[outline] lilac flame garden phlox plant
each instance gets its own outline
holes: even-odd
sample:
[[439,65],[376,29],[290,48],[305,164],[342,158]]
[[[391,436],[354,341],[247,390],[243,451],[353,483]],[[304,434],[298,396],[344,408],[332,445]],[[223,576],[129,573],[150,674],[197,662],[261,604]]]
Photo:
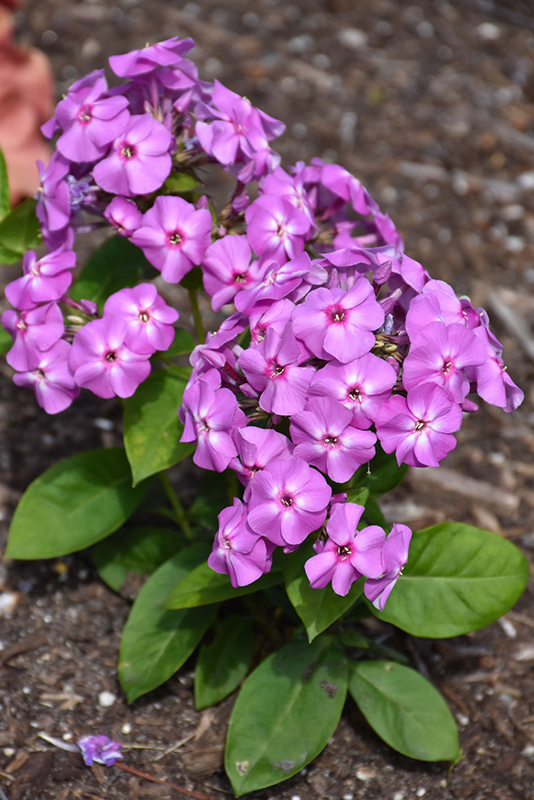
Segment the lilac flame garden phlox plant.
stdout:
[[[136,598],[122,641],[119,676],[130,700],[160,684],[185,662],[212,623],[217,631],[212,646],[200,650],[195,691],[199,708],[216,702],[240,686],[252,658],[250,618],[232,614],[222,602],[262,588],[277,614],[293,613],[288,629],[302,621],[311,645],[296,638],[282,647],[288,659],[269,656],[245,682],[227,738],[227,772],[239,793],[273,784],[301,770],[334,732],[348,687],[372,726],[399,751],[428,760],[458,760],[457,732],[449,712],[422,678],[398,663],[404,656],[354,631],[362,614],[375,614],[416,635],[451,636],[477,629],[511,608],[526,580],[524,559],[510,543],[473,528],[448,524],[418,532],[384,519],[376,498],[398,485],[408,467],[436,467],[455,446],[464,413],[478,410],[474,395],[511,413],[524,396],[508,375],[487,315],[405,253],[403,239],[360,182],[342,167],[316,159],[283,170],[271,143],[285,126],[221,84],[203,82],[186,54],[194,42],[175,38],[109,60],[122,84],[110,90],[102,69],[73,83],[43,131],[58,148],[47,167],[41,164],[36,210],[48,254],[25,253],[22,276],[7,284],[6,296],[12,306],[0,320],[14,341],[6,356],[16,384],[33,388],[39,405],[52,415],[66,409],[85,388],[100,397],[123,400],[125,449],[90,451],[52,468],[42,486],[37,479],[22,499],[11,530],[8,554],[14,557],[55,557],[94,544],[123,526],[147,492],[144,513],[174,520],[183,539],[160,527],[127,528],[94,550],[99,570],[111,586],[133,566],[142,574],[154,572]],[[441,744],[420,719],[405,740],[390,726],[398,711],[380,718],[382,680],[396,680],[436,710],[436,729],[449,731]],[[272,739],[272,751],[258,767],[252,730],[269,728],[269,715],[296,698],[272,677],[299,664],[292,691],[302,693],[278,750],[279,731]],[[164,472],[192,454],[196,466],[213,473],[206,489],[184,505]],[[112,234],[77,275],[74,245],[79,236],[99,226]],[[120,756],[119,746],[104,737],[87,737],[79,742],[86,763],[111,763]],[[208,187],[214,166],[233,176],[233,192],[222,209],[213,201]],[[249,702],[269,686],[261,725],[248,716]],[[197,342],[187,330],[189,316],[174,309],[188,294]],[[245,608],[254,621],[272,619],[249,597]],[[203,287],[212,329],[206,333],[197,293]],[[384,675],[369,651],[397,659]],[[64,510],[79,503],[76,525],[63,523]],[[299,716],[302,709],[317,708],[324,725]],[[146,480],[159,474],[161,491],[148,492]],[[467,594],[459,599],[453,578],[460,574]],[[43,527],[34,536],[30,509]],[[362,701],[373,684],[376,702]],[[190,354],[190,369],[175,359]],[[279,596],[284,582],[291,607]],[[218,602],[224,618],[214,624]],[[271,648],[268,637],[255,652]]]

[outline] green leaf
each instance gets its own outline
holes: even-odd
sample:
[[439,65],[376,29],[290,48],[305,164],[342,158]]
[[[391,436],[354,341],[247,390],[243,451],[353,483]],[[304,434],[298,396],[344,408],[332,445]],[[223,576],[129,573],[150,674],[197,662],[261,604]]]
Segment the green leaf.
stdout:
[[167,178],[162,187],[160,193],[175,195],[187,194],[199,188],[199,183],[195,176],[189,173],[182,172],[180,173],[173,173]]
[[13,344],[13,340],[9,333],[2,328],[0,328],[0,354],[4,354],[10,349]]
[[169,349],[162,354],[168,358],[172,358],[184,355],[190,355],[195,347],[196,345],[196,341],[190,332],[184,329],[176,329],[175,339]]
[[439,692],[418,673],[408,667],[393,662],[379,661],[352,663],[349,678],[349,691],[368,723],[389,746],[409,757],[425,761],[449,761],[456,763],[460,757],[458,733],[452,714]]
[[218,527],[218,515],[225,506],[231,501],[228,495],[228,482],[226,474],[204,472],[200,480],[199,491],[188,511],[189,522],[196,529],[200,531],[208,531],[213,535]]
[[39,223],[35,212],[36,200],[29,198],[16,207],[0,221],[0,260],[5,264],[14,263],[28,251],[37,248],[41,242],[41,237]]
[[362,465],[355,474],[351,481],[352,485],[356,487],[361,486],[368,487],[371,493],[375,495],[381,495],[391,491],[399,485],[407,472],[408,467],[405,463],[398,467],[395,454],[386,454],[378,443],[376,449],[376,455],[369,464]]
[[146,484],[133,489],[130,469],[124,450],[117,448],[92,450],[67,459],[56,464],[31,483],[17,506],[11,526],[6,556],[10,558],[27,559],[49,558],[65,555],[92,545],[119,528],[128,518],[142,500]]
[[297,613],[305,626],[309,641],[311,642],[349,609],[363,592],[363,580],[358,580],[353,584],[348,594],[344,597],[336,594],[330,585],[322,589],[312,589],[304,569],[304,562],[314,555],[311,548],[303,545],[294,553],[284,559],[284,577],[288,596]]
[[368,498],[365,505],[365,510],[360,520],[359,529],[367,526],[371,524],[380,526],[388,533],[392,526],[386,520],[375,496],[371,494]]
[[164,608],[164,602],[169,590],[206,556],[205,544],[196,544],[179,553],[160,567],[145,583],[134,603],[123,631],[118,668],[119,680],[130,703],[143,694],[161,685],[181,667],[197,646],[216,614],[216,606],[188,610],[170,611]]
[[226,771],[236,794],[240,795],[278,783],[294,775],[319,754],[335,731],[345,702],[347,687],[347,665],[342,655],[337,649],[327,646],[330,640],[317,639],[311,644],[298,640],[291,641],[260,664],[246,680],[234,706],[229,724],[225,760]]
[[355,488],[351,488],[347,490],[347,502],[348,502],[363,506],[365,507],[370,493],[368,487],[357,487]]
[[108,239],[91,255],[71,289],[70,294],[72,298],[76,300],[87,299],[96,302],[101,312],[105,302],[109,296],[123,288],[136,286],[142,279],[149,279],[154,276],[154,269],[148,262],[141,249],[132,244],[129,240],[117,234]]
[[196,708],[200,709],[214,705],[222,700],[237,688],[247,673],[252,657],[254,646],[252,631],[252,619],[242,615],[232,615],[221,623],[215,639],[210,646],[201,646],[195,668],[195,680],[194,687]]
[[187,379],[169,369],[154,372],[138,388],[133,396],[124,401],[124,442],[129,462],[131,466],[134,484],[149,476],[168,468],[183,460],[195,451],[195,443],[180,443],[183,427],[178,418],[177,413]]
[[10,198],[9,187],[6,164],[3,152],[0,148],[0,220],[4,218],[10,211]]
[[129,573],[144,575],[150,574],[179,551],[184,545],[178,533],[168,529],[152,527],[140,527],[126,530],[122,529],[93,548],[91,555],[101,578],[116,592],[120,590]]
[[242,587],[233,587],[228,575],[214,572],[207,564],[203,563],[193,570],[177,585],[172,588],[166,600],[166,607],[173,609],[191,608],[221,601],[249,594],[261,589],[267,588],[282,582],[282,574],[275,570],[263,576],[253,583]]
[[338,636],[338,640],[344,647],[351,648],[356,648],[371,651],[388,659],[391,659],[402,664],[408,664],[409,660],[407,656],[395,649],[381,643],[365,637],[352,630],[342,630]]
[[388,601],[384,612],[372,611],[375,615],[416,636],[438,638],[457,636],[476,630],[491,623],[511,609],[526,587],[529,575],[529,567],[526,558],[512,543],[493,533],[458,523],[445,523],[414,533],[411,543],[408,562]]

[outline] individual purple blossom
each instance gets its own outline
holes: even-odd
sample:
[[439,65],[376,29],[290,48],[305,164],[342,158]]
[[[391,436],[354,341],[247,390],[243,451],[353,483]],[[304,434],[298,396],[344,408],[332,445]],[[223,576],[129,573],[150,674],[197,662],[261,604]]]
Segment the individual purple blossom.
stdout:
[[379,410],[376,421],[377,436],[385,452],[391,453],[395,450],[398,464],[405,463],[411,466],[438,466],[440,461],[456,446],[456,440],[452,433],[460,429],[462,418],[462,409],[451,397],[446,390],[434,383],[425,383],[409,391],[406,398],[396,394],[385,402]]
[[125,198],[121,196],[116,196],[110,203],[103,212],[104,216],[108,221],[116,230],[119,235],[129,238],[142,225],[143,215],[133,200]]
[[215,572],[228,574],[233,587],[245,586],[255,581],[270,570],[272,562],[272,554],[274,546],[252,530],[247,522],[248,507],[235,497],[232,506],[224,509],[218,516],[219,526],[215,539],[212,552],[208,559],[208,564]]
[[245,375],[248,382],[256,392],[260,393],[259,406],[271,414],[290,415],[303,410],[307,399],[309,386],[314,373],[313,367],[301,367],[300,365],[305,358],[293,334],[291,325],[287,324],[281,337],[272,326],[267,330],[264,340],[255,347],[250,347],[242,353],[239,359],[239,366]]
[[369,526],[358,531],[358,524],[364,511],[364,507],[353,503],[336,503],[333,508],[326,527],[328,538],[326,542],[318,541],[314,549],[316,554],[305,563],[306,574],[313,589],[321,589],[331,583],[335,593],[341,596],[346,596],[354,582],[363,576],[376,578],[383,574],[384,570],[382,558],[382,552],[386,536],[384,531],[377,525]]
[[11,305],[18,309],[25,310],[33,308],[38,304],[60,299],[68,289],[72,281],[72,274],[70,270],[76,266],[76,256],[74,252],[59,250],[47,254],[37,261],[35,251],[29,251],[25,254],[23,262],[23,276],[16,279],[8,284],[5,289],[5,294]]
[[16,373],[12,378],[16,385],[29,387],[34,390],[38,404],[49,414],[56,414],[67,408],[79,394],[80,390],[76,384],[71,370],[69,366],[69,357],[71,346],[65,340],[59,340],[48,350],[40,355],[39,360],[35,368],[29,371]]
[[382,553],[384,569],[384,575],[380,577],[369,576],[364,587],[364,594],[378,610],[383,611],[387,600],[398,579],[402,575],[402,571],[407,562],[409,547],[412,535],[412,531],[404,524],[395,524],[385,542]]
[[249,315],[256,313],[261,313],[269,308],[274,302],[290,295],[301,285],[312,268],[311,262],[307,253],[303,252],[295,258],[282,264],[269,258],[260,260],[259,267],[251,286],[238,293],[235,298],[235,305],[238,310]]
[[359,466],[372,460],[375,454],[376,437],[374,433],[353,427],[351,423],[353,418],[352,411],[330,397],[314,397],[309,400],[305,409],[291,417],[290,434],[295,447],[294,456],[302,459],[319,469],[335,482],[343,483],[351,478]]
[[133,50],[123,55],[114,55],[109,58],[110,67],[117,76],[124,78],[132,78],[149,73],[160,66],[171,66],[181,61],[181,57],[194,47],[194,41],[189,38],[180,40],[175,36],[161,42],[138,49]]
[[318,288],[309,293],[304,303],[296,308],[293,315],[293,328],[296,335],[314,355],[327,360],[334,358],[343,363],[347,363],[369,352],[375,343],[374,332],[384,323],[384,313],[376,300],[370,283],[364,278],[359,278],[350,290]]
[[163,278],[170,283],[178,283],[196,264],[200,264],[211,241],[212,222],[210,212],[206,209],[198,209],[183,199],[175,196],[157,196],[154,206],[145,213],[141,227],[131,236],[131,241],[142,249],[148,261],[161,272]]
[[272,326],[280,336],[281,336],[287,324],[290,320],[294,305],[291,301],[284,299],[273,302],[266,311],[251,311],[249,319],[249,323],[251,338],[251,342],[256,345],[263,341],[267,330]]
[[129,326],[123,319],[113,314],[90,322],[77,332],[74,338],[69,361],[77,385],[89,389],[98,396],[105,398],[116,396],[124,398],[132,396],[140,383],[148,377],[151,367],[148,354],[141,354],[133,351],[125,344]]
[[480,397],[490,404],[503,408],[505,412],[510,413],[516,409],[523,401],[524,393],[514,382],[510,377],[499,354],[495,350],[486,327],[482,326],[475,329],[475,333],[481,342],[486,345],[487,361],[473,369],[467,371],[470,379],[476,381],[476,390]]
[[246,290],[257,277],[260,271],[258,260],[251,261],[252,252],[246,236],[228,235],[210,245],[206,251],[202,263],[203,282],[205,290],[212,297],[212,307],[214,311],[218,311],[226,304],[232,302],[236,294],[241,291]]
[[204,380],[197,380],[185,390],[180,411],[180,418],[184,425],[184,430],[180,441],[185,442],[197,441],[197,446],[193,459],[194,463],[203,468],[223,472],[237,453],[232,434],[234,429],[246,425],[245,415],[238,407],[237,401],[232,391],[226,388],[215,389]]
[[78,746],[81,752],[84,762],[87,766],[91,766],[96,763],[108,766],[114,765],[116,761],[123,758],[121,751],[122,745],[118,742],[110,740],[107,736],[101,735],[87,736],[77,741]]
[[442,322],[448,325],[455,323],[475,329],[480,323],[480,319],[475,309],[468,303],[457,298],[452,287],[442,280],[429,280],[424,286],[420,295],[412,299],[406,317],[406,329],[411,341],[416,342],[417,336],[426,326],[436,322]]
[[40,178],[40,187],[36,196],[37,200],[36,213],[41,225],[51,232],[60,230],[66,227],[69,223],[71,215],[70,192],[66,180],[69,170],[69,163],[57,152],[52,155],[47,168],[42,161],[36,161]]
[[310,396],[326,396],[334,398],[353,411],[353,425],[359,428],[368,428],[374,420],[381,405],[387,400],[396,381],[397,374],[392,366],[371,353],[366,354],[346,364],[331,362],[315,373],[310,388]]
[[63,316],[57,303],[52,302],[18,313],[12,310],[6,310],[2,315],[0,322],[2,326],[13,338],[13,345],[6,355],[6,360],[13,369],[23,372],[34,369],[39,363],[42,352],[51,348],[62,336],[64,332],[64,325]]
[[301,544],[310,533],[319,529],[326,519],[327,508],[332,492],[323,476],[316,470],[308,466],[304,460],[294,458],[290,460],[278,459],[267,464],[263,470],[255,475],[249,499],[249,510],[248,521],[251,528],[274,544],[292,548]]
[[273,195],[262,195],[249,206],[244,214],[247,224],[247,236],[254,251],[260,256],[269,257],[282,264],[288,260],[294,258],[304,250],[305,238],[310,228],[310,223],[306,214],[296,208],[284,198]]
[[289,439],[284,435],[271,429],[258,428],[253,426],[235,429],[233,438],[237,449],[238,457],[232,460],[228,466],[236,471],[240,480],[246,486],[244,498],[247,502],[250,495],[252,481],[256,473],[264,469],[269,462],[276,460],[291,460],[293,448]]
[[171,171],[172,161],[169,153],[173,140],[172,135],[163,124],[148,114],[132,116],[124,129],[113,142],[108,156],[100,161],[93,169],[93,176],[97,184],[104,190],[117,195],[130,196],[147,194],[160,188]]
[[157,351],[164,351],[168,349],[174,340],[175,332],[172,324],[177,321],[179,315],[177,310],[167,305],[159,295],[153,283],[144,283],[132,288],[125,288],[115,293],[109,297],[105,304],[103,316],[117,315],[127,323],[126,344],[133,352],[144,354],[151,354]]

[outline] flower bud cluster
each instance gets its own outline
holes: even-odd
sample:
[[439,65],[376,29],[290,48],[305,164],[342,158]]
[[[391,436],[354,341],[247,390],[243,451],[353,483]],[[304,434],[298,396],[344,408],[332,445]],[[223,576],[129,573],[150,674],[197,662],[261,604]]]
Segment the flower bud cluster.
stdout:
[[[476,411],[471,392],[509,412],[517,408],[523,396],[502,365],[501,346],[489,330],[487,315],[443,282],[432,280],[423,266],[406,255],[400,234],[359,182],[343,168],[317,159],[284,170],[270,143],[285,127],[219,83],[202,83],[192,62],[184,57],[194,42],[175,38],[109,60],[112,71],[127,82],[110,90],[102,70],[91,73],[70,88],[43,132],[57,136],[57,150],[46,170],[42,165],[37,211],[50,254],[37,262],[33,253],[26,257],[23,277],[9,285],[6,296],[20,312],[6,311],[1,322],[16,340],[7,360],[19,373],[14,380],[36,387],[39,402],[51,413],[62,410],[83,386],[103,397],[129,397],[150,372],[150,355],[171,345],[177,312],[165,304],[151,283],[119,291],[108,299],[101,319],[92,308],[69,299],[74,236],[87,229],[90,214],[138,247],[165,281],[176,284],[197,265],[214,311],[234,310],[191,356],[192,372],[179,413],[184,428],[182,441],[196,442],[195,464],[219,472],[233,468],[244,486],[243,498],[221,512],[210,566],[229,575],[234,586],[247,585],[269,570],[276,546],[293,552],[313,533],[319,532],[306,571],[313,587],[331,586],[342,596],[364,575],[366,596],[381,609],[407,558],[410,530],[397,524],[388,536],[376,525],[361,528],[362,506],[345,501],[355,471],[373,459],[378,445],[404,464],[435,467],[455,445],[463,411]],[[213,162],[235,177],[235,190],[223,210],[212,209],[205,194],[194,203],[173,193],[173,178],[196,176],[195,168]],[[65,327],[59,302],[77,308],[76,327]],[[62,358],[62,379],[48,378]]]

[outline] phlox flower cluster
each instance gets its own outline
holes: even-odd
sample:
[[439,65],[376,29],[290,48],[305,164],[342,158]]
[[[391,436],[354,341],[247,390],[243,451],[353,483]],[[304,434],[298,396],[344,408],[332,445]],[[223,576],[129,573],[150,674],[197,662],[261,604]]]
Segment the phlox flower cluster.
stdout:
[[[39,403],[52,414],[67,406],[83,386],[103,397],[129,397],[150,372],[150,356],[171,346],[177,314],[149,283],[121,290],[107,300],[101,318],[89,301],[74,301],[68,296],[75,259],[72,249],[75,236],[95,224],[107,224],[138,247],[163,280],[174,285],[198,265],[214,312],[227,311],[226,319],[192,352],[192,371],[179,412],[185,442],[196,442],[195,464],[211,471],[235,470],[244,487],[242,497],[222,511],[209,566],[229,575],[234,586],[248,585],[270,569],[276,547],[291,553],[312,536],[314,553],[305,566],[312,588],[330,585],[342,596],[362,577],[368,599],[382,609],[407,559],[411,531],[398,523],[389,534],[376,525],[364,526],[363,507],[346,500],[356,470],[373,459],[378,447],[412,467],[436,466],[454,448],[464,412],[477,410],[471,392],[510,413],[524,397],[505,370],[500,342],[490,332],[486,315],[407,255],[399,232],[359,182],[343,168],[317,159],[284,170],[270,143],[285,127],[218,82],[204,83],[186,54],[194,42],[175,38],[109,60],[112,71],[126,82],[111,90],[101,69],[74,83],[43,130],[48,137],[57,136],[57,150],[47,168],[41,165],[37,211],[50,254],[38,260],[34,253],[25,257],[23,277],[10,284],[5,293],[16,310],[3,313],[2,324],[15,338],[7,360],[16,371],[15,382],[35,387]],[[175,175],[198,176],[198,168],[213,162],[236,179],[234,190],[225,208],[215,210],[204,193],[195,203],[171,192]]]

